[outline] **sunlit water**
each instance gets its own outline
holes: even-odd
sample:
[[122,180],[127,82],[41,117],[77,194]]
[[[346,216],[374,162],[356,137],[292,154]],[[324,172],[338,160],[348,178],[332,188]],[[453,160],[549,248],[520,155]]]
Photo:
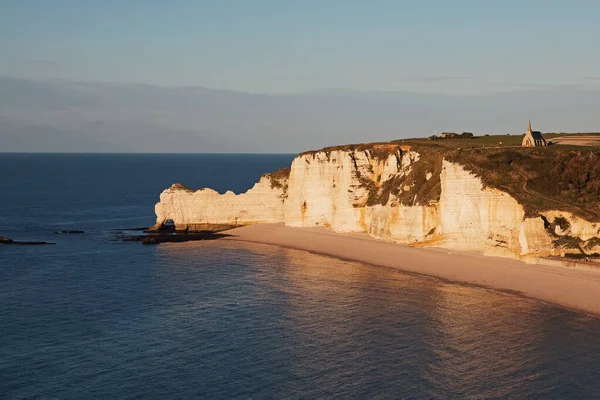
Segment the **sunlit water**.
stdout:
[[[159,191],[177,180],[194,187],[222,185],[218,189],[246,190],[261,173],[288,164],[292,156],[30,156],[0,155],[0,170],[15,172],[0,178],[0,235],[21,239],[57,241],[55,246],[30,247],[0,246],[0,398],[534,398],[600,398],[600,320],[516,296],[452,284],[390,270],[277,247],[221,241],[198,242],[152,246],[112,241],[115,233],[110,229],[150,225]],[[55,229],[84,229],[85,235],[53,235]]]

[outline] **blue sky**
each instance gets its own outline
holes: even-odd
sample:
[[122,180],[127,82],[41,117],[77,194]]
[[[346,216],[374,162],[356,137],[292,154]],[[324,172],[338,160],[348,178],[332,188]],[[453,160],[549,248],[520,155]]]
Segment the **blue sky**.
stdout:
[[417,0],[412,1],[312,0],[299,1],[236,0],[191,1],[89,0],[0,0],[0,75],[31,79],[55,79],[104,82],[132,82],[171,86],[198,86],[263,93],[293,93],[330,88],[365,90],[398,90],[455,94],[474,94],[525,89],[563,87],[598,88],[600,84],[598,40],[600,36],[600,1],[590,0],[501,0]]

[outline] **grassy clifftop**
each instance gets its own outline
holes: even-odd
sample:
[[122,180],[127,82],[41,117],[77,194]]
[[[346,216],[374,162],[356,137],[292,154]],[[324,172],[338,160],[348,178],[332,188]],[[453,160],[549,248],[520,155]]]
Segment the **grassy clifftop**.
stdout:
[[[460,164],[481,179],[485,186],[505,191],[523,205],[527,216],[533,216],[543,211],[554,209],[568,211],[589,221],[600,221],[600,147],[555,145],[546,147],[526,148],[520,146],[522,135],[498,135],[464,139],[429,140],[425,139],[411,139],[388,142],[338,146],[326,148],[321,151],[345,150],[367,151],[381,159],[405,146],[409,146],[420,154],[420,159],[413,166],[413,171],[407,178],[393,179],[372,187],[367,205],[386,204],[391,192],[404,204],[426,204],[431,201],[439,200],[440,193],[439,174],[443,159]],[[427,172],[433,173],[430,179],[424,179]],[[408,186],[413,189],[403,191],[402,187]],[[549,140],[553,135],[545,135]]]
[[502,190],[508,193],[523,205],[528,216],[536,215],[540,211],[555,209],[565,210],[588,220],[600,221],[600,152],[588,150],[574,150],[557,146],[545,148],[489,149],[457,150],[447,155],[446,159],[463,164],[465,168],[481,178],[485,185]]
[[485,186],[498,189],[508,193],[524,206],[527,216],[533,216],[544,210],[557,209],[567,211],[591,221],[600,221],[600,148],[594,147],[568,146],[557,145],[545,147],[529,148],[517,146],[478,146],[468,143],[459,147],[444,143],[440,144],[426,143],[422,141],[414,141],[415,149],[428,158],[428,153],[435,157],[443,157],[449,161],[458,163],[482,179]]

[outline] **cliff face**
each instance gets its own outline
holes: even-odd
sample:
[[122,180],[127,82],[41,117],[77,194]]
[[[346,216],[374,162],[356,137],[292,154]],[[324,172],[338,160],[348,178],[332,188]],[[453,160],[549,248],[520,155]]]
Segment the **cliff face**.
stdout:
[[211,189],[191,190],[179,184],[175,184],[161,193],[159,203],[154,207],[157,218],[156,229],[166,222],[172,220],[176,230],[198,231],[203,230],[216,230],[255,223],[267,223],[280,222],[284,220],[283,208],[284,192],[283,187],[271,187],[270,177],[264,176],[253,188],[242,194],[237,195],[230,191],[222,195]]
[[211,189],[191,190],[176,184],[162,193],[156,206],[157,228],[171,219],[178,230],[198,230],[270,222],[282,222],[295,227],[326,226],[340,232],[366,232],[377,238],[418,245],[481,251],[499,255],[523,257],[569,253],[591,253],[600,250],[599,226],[564,211],[549,210],[532,217],[526,216],[523,206],[506,192],[485,186],[480,179],[460,164],[447,161],[444,157],[421,154],[409,148],[392,144],[381,144],[368,148],[334,149],[302,154],[295,158],[289,170],[266,175],[249,191],[239,195],[229,192],[221,195]]

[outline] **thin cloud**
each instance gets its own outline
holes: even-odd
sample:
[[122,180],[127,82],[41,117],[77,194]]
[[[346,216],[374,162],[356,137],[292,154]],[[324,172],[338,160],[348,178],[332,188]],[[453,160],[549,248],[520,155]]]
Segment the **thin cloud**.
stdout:
[[438,83],[452,81],[467,80],[471,78],[463,76],[417,76],[415,77],[409,77],[399,80],[399,82],[420,83]]
[[583,77],[579,77],[579,79],[583,80],[592,81],[600,81],[600,76],[581,76]]
[[493,82],[492,84],[500,86],[518,88],[546,89],[561,88],[578,88],[583,86],[582,84],[570,83],[530,83],[514,82],[506,81],[504,82]]

